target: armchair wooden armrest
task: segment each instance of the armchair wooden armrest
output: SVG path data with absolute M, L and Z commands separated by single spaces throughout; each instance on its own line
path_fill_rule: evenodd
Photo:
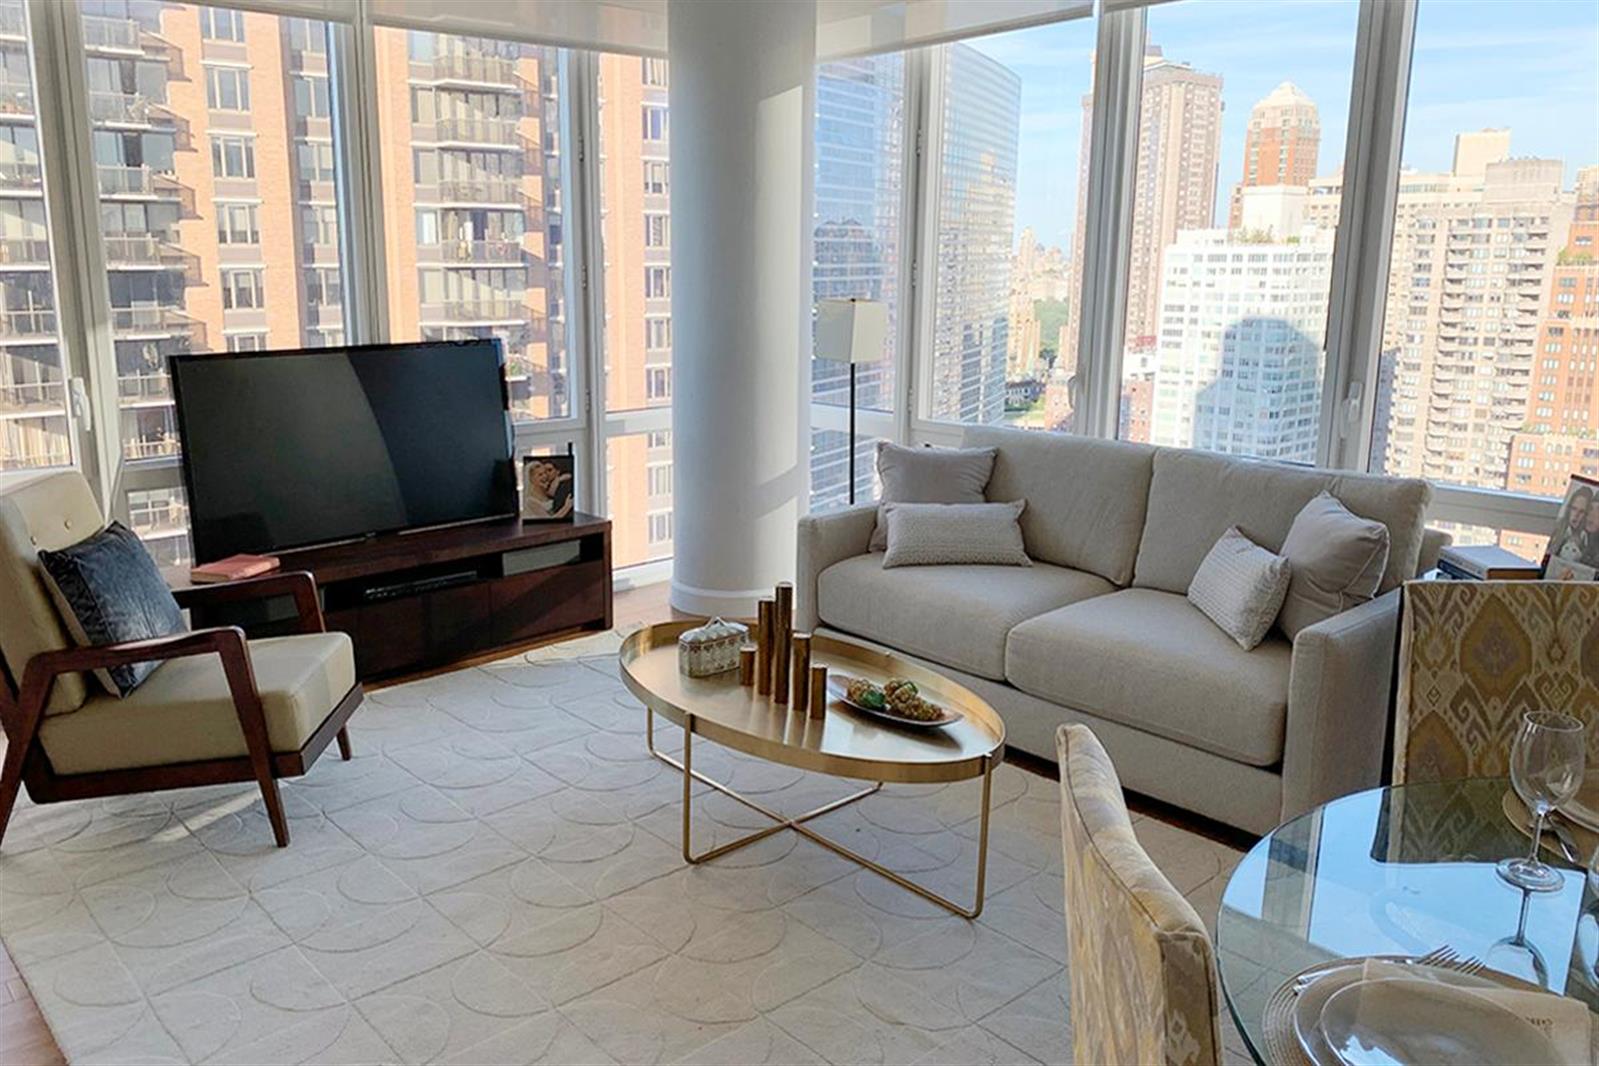
M 0 783 L 0 841 L 3 836 L 21 782 L 24 763 L 36 740 L 48 695 L 55 678 L 64 673 L 216 653 L 220 658 L 255 777 L 259 782 L 278 846 L 286 846 L 289 835 L 271 764 L 271 750 L 265 717 L 244 634 L 239 627 L 218 627 L 145 640 L 42 652 L 30 658 L 24 670 L 19 698 L 4 722 L 8 740 Z M 308 575 L 282 575 L 278 577 L 303 577 L 315 592 Z
M 201 607 L 249 601 L 278 596 L 290 596 L 294 600 L 302 633 L 324 632 L 326 627 L 314 578 L 308 571 L 291 571 L 274 573 L 224 583 L 188 586 L 174 591 L 174 597 L 182 608 Z

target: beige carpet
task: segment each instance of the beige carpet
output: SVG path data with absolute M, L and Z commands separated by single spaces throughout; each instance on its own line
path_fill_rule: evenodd
M 283 786 L 294 842 L 274 849 L 255 789 L 243 785 L 41 807 L 20 804 L 0 858 L 0 932 L 67 1057 L 74 1062 L 476 1062 L 959 1063 L 1069 1061 L 1056 783 L 1007 766 L 996 774 L 988 907 L 978 922 L 959 920 L 789 832 L 693 869 L 679 857 L 680 777 L 643 751 L 644 713 L 616 678 L 613 634 L 373 693 L 350 727 L 357 759 L 323 758 L 309 777 Z M 972 891 L 977 785 L 894 788 L 814 823 L 829 834 L 958 898 Z M 1169 875 L 1211 921 L 1236 852 L 1161 823 L 1139 818 L 1138 833 Z M 805 810 L 852 787 L 696 744 L 695 766 L 784 810 Z M 766 824 L 758 815 L 707 789 L 695 798 L 699 848 Z M 681 745 L 674 727 L 657 732 L 666 749 Z

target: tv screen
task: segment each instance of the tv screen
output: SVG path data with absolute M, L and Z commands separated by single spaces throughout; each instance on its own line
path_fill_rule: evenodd
M 397 530 L 510 515 L 518 510 L 511 433 L 498 340 L 477 340 L 270 352 L 172 356 L 170 360 L 195 559 L 201 563 L 241 552 L 267 552 Z

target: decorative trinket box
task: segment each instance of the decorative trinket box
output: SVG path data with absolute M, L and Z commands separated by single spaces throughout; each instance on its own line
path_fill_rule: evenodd
M 680 673 L 693 677 L 704 677 L 736 669 L 739 665 L 739 648 L 749 640 L 747 627 L 737 622 L 729 622 L 717 617 L 702 626 L 685 631 L 678 638 L 678 659 Z

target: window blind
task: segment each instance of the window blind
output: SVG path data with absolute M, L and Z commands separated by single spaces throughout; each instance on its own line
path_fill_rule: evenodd
M 1093 12 L 1093 0 L 817 0 L 817 55 L 818 61 L 895 51 L 1088 16 Z
M 359 0 L 207 0 L 210 6 L 239 9 L 283 16 L 347 22 L 355 22 Z
M 481 36 L 603 51 L 665 56 L 667 35 L 666 0 L 365 0 L 372 22 L 396 27 L 462 35 Z

